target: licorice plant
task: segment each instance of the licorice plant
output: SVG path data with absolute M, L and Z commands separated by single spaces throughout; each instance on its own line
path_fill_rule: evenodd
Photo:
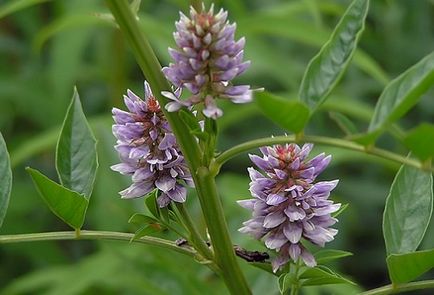
M 330 249 L 327 244 L 339 236 L 339 216 L 348 205 L 334 201 L 333 192 L 343 177 L 339 174 L 324 178 L 322 173 L 334 159 L 322 150 L 326 145 L 368 154 L 401 164 L 386 200 L 383 221 L 383 229 L 387 255 L 386 261 L 392 284 L 368 291 L 362 294 L 386 294 L 434 287 L 433 280 L 411 282 L 434 266 L 434 250 L 417 250 L 430 220 L 433 202 L 431 158 L 434 154 L 431 143 L 424 138 L 433 134 L 431 124 L 405 135 L 403 142 L 409 147 L 410 156 L 404 156 L 374 146 L 380 135 L 409 110 L 434 81 L 434 54 L 429 55 L 388 84 L 379 98 L 368 131 L 342 139 L 312 135 L 305 131 L 309 121 L 339 81 L 351 61 L 364 28 L 370 0 L 353 0 L 328 40 L 308 64 L 296 99 L 291 100 L 271 94 L 257 80 L 257 85 L 240 85 L 235 79 L 245 74 L 253 62 L 244 59 L 246 37 L 236 38 L 236 26 L 225 9 L 192 1 L 189 12 L 181 12 L 173 34 L 175 46 L 168 49 L 172 62 L 162 67 L 145 35 L 140 28 L 133 8 L 139 1 L 105 0 L 112 14 L 104 19 L 115 23 L 127 41 L 144 75 L 142 93 L 125 90 L 123 107 L 112 109 L 113 121 L 112 132 L 116 140 L 115 150 L 120 161 L 110 168 L 126 177 L 131 184 L 118 194 L 124 199 L 144 198 L 145 208 L 132 216 L 130 222 L 140 226 L 134 234 L 81 230 L 89 203 L 98 164 L 95 139 L 88 125 L 76 90 L 64 121 L 56 152 L 56 163 L 60 184 L 51 180 L 35 169 L 27 169 L 38 191 L 51 210 L 76 231 L 0 236 L 0 243 L 68 239 L 103 239 L 122 240 L 158 246 L 190 256 L 220 277 L 231 294 L 251 294 L 251 285 L 240 266 L 241 261 L 260 271 L 266 271 L 274 275 L 281 294 L 300 294 L 306 287 L 333 284 L 357 284 L 329 268 L 328 262 L 351 255 L 348 251 Z M 239 227 L 239 235 L 245 234 L 263 244 L 263 249 L 249 249 L 242 245 L 234 245 L 229 231 L 216 180 L 223 165 L 235 156 L 248 153 L 252 165 L 244 170 L 250 178 L 249 189 L 250 195 L 238 200 L 240 212 L 248 212 L 249 216 Z M 225 115 L 221 105 L 225 100 L 236 104 L 257 103 L 265 115 L 284 129 L 282 135 L 276 134 L 242 143 L 224 151 L 217 151 L 218 123 Z M 0 136 L 0 226 L 7 208 L 12 180 L 9 158 L 4 140 Z M 163 239 L 158 234 L 162 231 L 170 231 L 178 237 L 177 241 Z M 186 201 L 199 204 L 201 210 L 193 215 Z M 205 229 L 198 226 L 199 219 L 204 219 Z

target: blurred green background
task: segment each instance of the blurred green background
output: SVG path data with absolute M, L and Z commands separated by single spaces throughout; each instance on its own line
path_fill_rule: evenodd
M 84 229 L 131 231 L 136 229 L 126 222 L 133 213 L 144 211 L 142 199 L 131 201 L 120 200 L 117 192 L 128 185 L 129 179 L 111 171 L 109 166 L 119 162 L 113 148 L 114 138 L 111 134 L 111 107 L 122 105 L 121 96 L 128 88 L 143 94 L 143 76 L 121 34 L 107 15 L 108 11 L 102 0 L 85 0 L 28 1 L 42 3 L 11 13 L 4 9 L 25 1 L 0 1 L 0 128 L 8 145 L 13 165 L 14 180 L 10 206 L 1 234 L 27 233 L 69 229 L 51 214 L 37 194 L 23 167 L 33 166 L 56 180 L 54 165 L 54 148 L 60 125 L 71 97 L 73 86 L 77 85 L 85 111 L 98 140 L 100 166 Z M 221 281 L 206 268 L 179 254 L 147 246 L 139 246 L 120 242 L 61 241 L 4 245 L 0 246 L 0 294 L 227 294 Z M 373 0 L 358 52 L 343 79 L 329 100 L 313 118 L 305 133 L 341 137 L 345 136 L 333 119 L 336 113 L 343 114 L 352 120 L 361 132 L 366 129 L 376 101 L 385 84 L 434 49 L 434 0 Z M 290 98 L 295 98 L 306 65 L 326 40 L 350 1 L 346 0 L 215 0 L 215 5 L 229 10 L 229 20 L 237 22 L 237 37 L 246 36 L 245 56 L 253 62 L 251 68 L 238 80 Z M 351 251 L 356 255 L 338 262 L 334 267 L 358 283 L 363 290 L 388 283 L 381 227 L 381 221 L 385 198 L 398 165 L 365 155 L 334 148 L 317 146 L 313 153 L 324 151 L 334 156 L 330 169 L 323 173 L 322 179 L 341 179 L 333 199 L 351 205 L 340 217 L 338 237 L 327 247 Z M 248 217 L 248 212 L 237 206 L 235 200 L 249 197 L 247 168 L 250 164 L 246 154 L 232 160 L 224 166 L 218 182 L 234 242 L 252 250 L 265 250 L 261 244 L 236 231 Z M 253 103 L 248 105 L 223 104 L 225 115 L 218 121 L 220 129 L 219 149 L 223 150 L 244 140 L 273 135 L 280 135 L 285 132 L 263 117 L 258 107 Z M 188 0 L 143 0 L 139 12 L 140 22 L 163 65 L 170 63 L 166 47 L 174 45 L 172 34 L 179 10 L 188 12 Z M 430 91 L 399 125 L 405 129 L 412 128 L 422 121 L 434 121 L 434 91 Z M 278 294 L 275 278 L 241 262 L 255 294 Z M 304 294 L 352 294 L 361 289 L 349 286 L 306 287 Z M 408 151 L 390 136 L 384 135 L 378 145 L 404 154 Z M 422 249 L 434 248 L 434 226 L 431 226 L 423 243 Z M 199 210 L 196 198 L 190 193 L 189 204 L 193 213 Z M 177 239 L 171 233 L 162 233 L 166 238 Z M 196 218 L 197 223 L 203 226 L 203 220 Z

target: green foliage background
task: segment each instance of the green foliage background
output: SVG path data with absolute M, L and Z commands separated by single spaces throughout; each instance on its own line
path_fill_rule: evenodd
M 10 207 L 0 234 L 25 233 L 68 229 L 44 206 L 23 167 L 36 167 L 55 180 L 54 148 L 63 118 L 71 98 L 73 86 L 77 85 L 85 112 L 97 138 L 100 165 L 84 229 L 112 230 L 133 232 L 136 228 L 126 222 L 133 213 L 143 211 L 143 200 L 123 201 L 116 193 L 128 185 L 129 179 L 111 171 L 108 166 L 119 162 L 112 146 L 110 109 L 114 106 L 122 107 L 122 95 L 129 87 L 137 93 L 143 93 L 143 77 L 120 33 L 107 15 L 108 11 L 103 1 L 56 0 L 47 1 L 0 18 L 0 128 L 8 145 L 14 172 L 14 180 Z M 204 294 L 225 294 L 223 283 L 204 267 L 181 255 L 150 247 L 111 242 L 67 241 L 1 245 L 0 250 L 0 294 Z M 352 120 L 359 131 L 366 130 L 379 94 L 387 82 L 432 51 L 434 47 L 434 2 L 427 0 L 374 0 L 371 4 L 366 26 L 359 48 L 342 81 L 310 123 L 307 132 L 340 137 L 344 135 L 331 114 L 343 114 Z M 327 39 L 349 2 L 345 0 L 309 0 L 277 1 L 220 0 L 214 2 L 217 7 L 223 7 L 229 11 L 229 20 L 237 22 L 237 36 L 247 36 L 246 57 L 252 61 L 252 66 L 240 80 L 288 98 L 295 98 L 306 65 Z M 341 179 L 333 199 L 351 205 L 340 217 L 339 234 L 329 247 L 354 252 L 354 256 L 344 259 L 335 266 L 366 289 L 388 283 L 381 223 L 385 199 L 398 165 L 362 154 L 328 147 L 317 147 L 315 152 L 324 151 L 333 155 L 332 167 L 323 174 L 323 179 Z M 235 204 L 236 200 L 248 197 L 247 156 L 239 156 L 225 165 L 218 182 L 234 242 L 250 249 L 264 250 L 259 243 L 236 232 L 249 214 Z M 225 116 L 219 120 L 220 131 L 219 146 L 222 150 L 248 139 L 272 135 L 281 135 L 284 131 L 263 117 L 259 105 L 224 105 Z M 166 47 L 174 45 L 172 34 L 179 10 L 188 11 L 188 0 L 144 0 L 139 11 L 140 21 L 163 65 L 170 63 Z M 433 122 L 434 111 L 433 90 L 398 124 L 404 129 L 411 129 L 423 121 Z M 276 278 L 242 264 L 255 294 L 278 294 Z M 305 294 L 350 294 L 358 291 L 357 287 L 330 286 L 320 288 L 306 288 Z M 379 145 L 403 154 L 407 150 L 386 135 L 380 138 Z M 434 248 L 434 226 L 430 226 L 421 248 Z M 192 192 L 188 204 L 194 212 L 200 210 Z M 0 16 L 3 9 L 13 1 L 0 1 Z M 178 238 L 165 232 L 168 238 Z

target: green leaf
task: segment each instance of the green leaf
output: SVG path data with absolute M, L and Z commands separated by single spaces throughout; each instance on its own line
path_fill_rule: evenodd
M 339 210 L 333 213 L 332 216 L 333 217 L 335 218 L 345 211 L 349 206 L 349 203 L 345 203 L 347 204 L 342 204 Z
M 401 254 L 415 251 L 419 245 L 424 235 L 430 221 L 433 207 L 433 182 L 431 172 L 426 172 L 413 167 L 402 165 L 393 182 L 387 199 L 383 219 L 383 232 L 386 248 L 388 254 Z
M 267 92 L 256 92 L 255 94 L 256 102 L 260 109 L 268 118 L 282 127 L 288 130 L 296 133 L 302 131 L 307 122 L 309 118 L 309 109 L 304 104 L 299 101 L 295 100 L 290 100 L 279 97 Z
M 141 2 L 141 0 L 134 0 L 130 3 L 130 6 L 131 10 L 135 13 L 133 14 L 137 14 L 140 8 Z
M 369 4 L 369 0 L 354 0 L 345 13 L 336 27 L 330 38 L 317 55 L 310 62 L 305 73 L 300 87 L 299 96 L 301 100 L 308 105 L 311 110 L 315 110 L 319 105 L 323 103 L 328 95 L 333 89 L 339 81 L 346 69 L 356 49 L 358 41 L 363 30 L 365 20 L 368 10 Z
M 164 223 L 169 224 L 170 224 L 170 211 L 169 207 L 171 206 L 166 206 L 168 207 L 160 208 L 159 207 L 160 217 L 161 219 Z
M 434 125 L 427 123 L 422 123 L 422 124 L 410 131 L 404 139 L 404 143 L 412 152 L 416 156 L 421 160 L 424 161 L 434 156 Z
M 0 19 L 6 16 L 14 13 L 31 6 L 34 5 L 49 1 L 51 0 L 15 0 L 7 3 L 1 6 L 0 7 Z
M 371 121 L 367 132 L 372 135 L 369 141 L 373 142 L 387 125 L 397 120 L 412 108 L 418 101 L 422 94 L 428 90 L 434 84 L 434 51 L 406 71 L 398 77 L 389 83 L 382 93 L 377 103 L 372 120 Z
M 85 196 L 64 187 L 51 180 L 36 170 L 28 167 L 26 169 L 29 173 L 39 193 L 52 212 L 70 226 L 75 229 L 80 229 L 83 225 L 87 208 L 89 203 Z
M 319 251 L 314 254 L 314 256 L 318 264 L 322 264 L 326 262 L 346 257 L 354 255 L 350 252 L 349 252 L 341 250 L 328 249 L 324 249 Z
M 37 54 L 41 54 L 41 51 L 45 43 L 55 36 L 60 34 L 66 31 L 77 28 L 84 29 L 99 25 L 107 26 L 109 22 L 103 20 L 102 18 L 95 15 L 85 14 L 72 14 L 70 15 L 65 15 L 55 20 L 43 28 L 34 36 L 32 44 L 33 49 Z
M 286 293 L 294 282 L 296 282 L 296 279 L 294 274 L 292 273 L 284 273 L 279 277 L 278 282 L 279 286 L 279 290 L 282 295 Z
M 8 207 L 10 196 L 12 185 L 12 173 L 10 163 L 9 155 L 7 149 L 6 144 L 1 133 L 0 134 L 0 229 L 2 225 L 5 217 Z
M 205 142 L 209 139 L 209 134 L 205 132 L 201 131 L 191 131 L 190 133 L 194 136 L 201 140 Z
M 190 112 L 183 109 L 182 109 L 180 110 L 179 111 L 179 115 L 182 121 L 189 127 L 190 131 L 201 131 L 200 125 L 199 125 L 197 117 L 196 117 Z
M 156 218 L 160 218 L 160 214 L 157 202 L 156 200 L 158 196 L 158 190 L 156 187 L 154 190 L 149 193 L 144 197 L 146 206 L 152 215 Z
M 153 233 L 158 232 L 164 229 L 160 224 L 158 220 L 150 216 L 148 216 L 144 214 L 139 213 L 135 213 L 129 220 L 128 222 L 137 225 L 141 227 L 136 231 L 134 236 L 133 237 L 130 241 L 130 242 Z
M 279 272 L 274 273 L 272 268 L 271 263 L 267 262 L 249 262 L 248 264 L 264 271 L 268 272 L 270 274 L 277 276 Z
M 336 112 L 330 112 L 329 115 L 330 117 L 347 136 L 349 135 L 353 135 L 358 133 L 357 127 L 355 125 L 348 117 L 340 113 Z
M 420 251 L 404 254 L 392 254 L 387 257 L 387 264 L 391 281 L 396 284 L 409 282 L 417 278 L 434 267 L 434 249 L 429 250 Z
M 89 198 L 92 191 L 98 164 L 96 148 L 96 140 L 88 124 L 82 109 L 78 93 L 75 88 L 72 100 L 67 112 L 57 146 L 56 155 L 56 165 L 60 181 L 62 185 L 72 190 L 84 195 Z
M 323 266 L 319 266 L 312 268 L 308 268 L 300 275 L 300 279 L 304 279 L 301 283 L 302 286 L 313 286 L 317 285 L 336 284 L 351 284 L 356 285 L 355 283 L 343 277 L 329 269 Z
M 138 213 L 136 213 L 132 215 L 128 221 L 128 223 L 130 223 L 141 226 L 144 225 L 154 224 L 158 224 L 159 222 L 158 220 L 152 217 L 148 216 L 144 214 Z
M 131 239 L 130 242 L 134 241 L 141 238 L 142 237 L 147 236 L 149 235 L 160 231 L 159 225 L 154 224 L 152 225 L 146 225 L 137 230 L 134 235 Z

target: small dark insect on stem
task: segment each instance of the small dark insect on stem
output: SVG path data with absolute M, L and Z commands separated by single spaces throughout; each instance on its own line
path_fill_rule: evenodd
M 263 262 L 268 259 L 269 259 L 269 254 L 266 252 L 254 251 L 250 251 L 243 248 L 237 245 L 233 246 L 235 252 L 237 256 L 249 262 Z M 187 240 L 182 238 L 175 240 L 175 244 L 180 247 L 186 246 L 190 246 Z M 207 244 L 208 246 L 212 246 L 211 245 L 208 241 Z

